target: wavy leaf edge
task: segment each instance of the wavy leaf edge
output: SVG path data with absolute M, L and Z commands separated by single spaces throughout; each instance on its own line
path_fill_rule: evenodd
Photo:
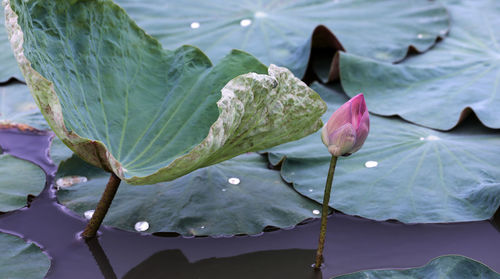
M 186 154 L 179 157 L 150 175 L 126 177 L 126 170 L 122 165 L 109 151 L 103 142 L 82 137 L 65 127 L 62 107 L 52 82 L 47 79 L 34 69 L 24 53 L 24 35 L 22 29 L 17 20 L 18 16 L 11 7 L 10 0 L 3 0 L 6 24 L 9 39 L 17 61 L 33 96 L 43 115 L 54 132 L 66 145 L 83 159 L 91 164 L 113 173 L 128 183 L 137 185 L 154 183 L 173 180 L 196 169 L 220 162 L 246 152 L 256 151 L 282 143 L 299 139 L 320 129 L 323 125 L 320 117 L 326 110 L 326 104 L 317 93 L 296 77 L 287 69 L 271 64 L 268 69 L 268 75 L 249 73 L 238 76 L 229 81 L 221 90 L 222 96 L 217 103 L 219 111 L 219 117 L 211 126 L 206 138 Z M 238 119 L 234 119 L 239 109 L 244 111 L 244 104 L 232 90 L 242 85 L 238 84 L 248 79 L 261 82 L 260 87 L 267 87 L 271 90 L 278 87 L 280 81 L 292 80 L 298 87 L 306 92 L 304 99 L 299 101 L 304 104 L 309 101 L 315 106 L 309 106 L 309 128 L 305 131 L 301 131 L 293 135 L 287 135 L 286 141 L 281 141 L 272 145 L 264 145 L 245 150 L 239 150 L 237 154 L 222 154 L 223 156 L 214 160 L 210 158 L 215 152 L 224 153 L 223 146 L 231 135 L 226 133 L 238 127 Z M 292 90 L 286 97 L 297 100 L 297 97 Z M 157 40 L 147 34 L 150 39 L 159 44 Z M 116 8 L 126 12 L 120 7 L 115 4 Z M 134 28 L 140 29 L 135 23 Z M 232 50 L 238 52 L 244 51 Z
M 440 261 L 449 260 L 457 260 L 469 262 L 472 264 L 476 265 L 481 268 L 486 269 L 492 272 L 492 274 L 496 275 L 500 278 L 500 274 L 487 265 L 479 261 L 469 257 L 463 255 L 457 254 L 445 254 L 447 255 L 442 255 L 431 259 L 427 262 L 425 264 L 414 267 L 399 269 L 391 269 L 387 268 L 379 269 L 371 269 L 354 272 L 333 277 L 332 279 L 354 278 L 350 276 L 354 276 L 359 275 L 364 277 L 361 278 L 368 278 L 366 274 L 368 272 L 386 272 L 397 271 L 404 272 L 420 270 L 431 269 L 435 265 L 439 265 Z

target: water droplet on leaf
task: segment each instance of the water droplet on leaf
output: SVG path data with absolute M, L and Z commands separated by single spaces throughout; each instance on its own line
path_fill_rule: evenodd
M 243 27 L 246 27 L 252 24 L 252 20 L 248 19 L 244 19 L 240 21 L 240 25 Z
M 200 23 L 198 22 L 192 22 L 190 26 L 192 29 L 196 29 L 200 27 Z
M 145 221 L 140 221 L 136 223 L 134 227 L 136 231 L 141 232 L 145 231 L 149 229 L 149 223 Z
M 88 220 L 90 220 L 92 217 L 95 211 L 96 210 L 88 210 L 84 212 L 84 217 Z
M 230 184 L 237 185 L 240 183 L 240 179 L 235 177 L 231 177 L 233 178 L 229 178 L 228 181 Z
M 75 184 L 88 182 L 87 181 L 89 180 L 85 177 L 81 176 L 68 176 L 64 177 L 57 179 L 56 184 L 57 188 L 67 188 Z

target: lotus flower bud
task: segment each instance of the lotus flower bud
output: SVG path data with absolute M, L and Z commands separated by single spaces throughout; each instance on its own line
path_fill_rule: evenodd
M 334 156 L 348 156 L 360 149 L 368 136 L 369 128 L 369 115 L 363 94 L 358 94 L 335 111 L 322 129 L 322 141 L 327 147 L 329 152 Z

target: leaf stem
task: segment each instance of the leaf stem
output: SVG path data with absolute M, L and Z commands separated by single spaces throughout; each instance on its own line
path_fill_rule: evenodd
M 316 259 L 314 269 L 320 269 L 323 262 L 323 252 L 326 234 L 327 223 L 327 219 L 329 208 L 328 204 L 329 204 L 330 197 L 333 179 L 334 174 L 337 160 L 337 156 L 332 156 L 326 183 L 322 207 L 321 224 L 320 232 L 319 243 L 316 255 Z
M 86 239 L 93 238 L 95 237 L 100 226 L 108 210 L 117 191 L 121 181 L 122 180 L 113 173 L 112 172 L 105 189 L 97 206 L 92 217 L 86 227 L 81 236 Z

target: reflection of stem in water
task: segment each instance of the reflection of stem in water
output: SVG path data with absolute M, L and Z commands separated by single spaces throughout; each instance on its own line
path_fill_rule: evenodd
M 328 207 L 333 179 L 335 169 L 337 160 L 337 156 L 332 156 L 326 184 L 325 189 L 323 201 L 322 213 L 321 220 L 321 225 L 319 243 L 316 255 L 315 269 L 320 269 L 323 262 L 323 253 L 324 245 L 326 234 L 327 219 L 328 211 L 329 207 Z
M 85 241 L 95 260 L 101 272 L 105 279 L 117 279 L 117 277 L 108 259 L 97 238 L 93 237 L 95 238 L 86 239 Z
M 81 236 L 86 239 L 93 238 L 95 237 L 100 226 L 108 210 L 117 191 L 121 181 L 121 179 L 117 177 L 113 172 L 111 175 L 104 191 L 92 217 Z

